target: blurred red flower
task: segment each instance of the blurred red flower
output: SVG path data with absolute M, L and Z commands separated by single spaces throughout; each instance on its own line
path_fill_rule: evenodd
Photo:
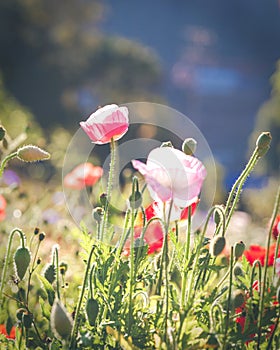
M 16 327 L 13 326 L 9 334 L 7 333 L 6 328 L 4 324 L 0 324 L 0 334 L 2 334 L 8 339 L 15 339 L 16 335 Z
M 251 264 L 249 265 L 253 265 L 254 261 L 259 260 L 262 266 L 264 266 L 266 253 L 266 248 L 263 247 L 258 245 L 251 245 L 248 250 L 244 250 L 244 255 L 249 263 Z M 274 264 L 274 260 L 276 245 L 276 244 L 277 243 L 273 244 L 269 247 L 268 260 L 268 266 L 272 266 Z M 278 257 L 280 257 L 280 250 L 278 253 Z
M 6 209 L 7 203 L 5 198 L 0 194 L 0 221 L 3 221 L 5 219 L 6 215 Z
M 80 164 L 76 167 L 69 173 L 64 177 L 64 186 L 69 188 L 74 189 L 80 190 L 87 186 L 92 186 L 99 180 L 103 173 L 103 169 L 88 162 Z
M 277 239 L 277 238 L 280 232 L 280 214 L 277 216 L 272 229 L 272 234 L 276 241 Z

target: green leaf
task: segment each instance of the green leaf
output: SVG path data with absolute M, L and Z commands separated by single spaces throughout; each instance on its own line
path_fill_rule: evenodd
M 38 274 L 37 275 L 36 275 L 41 282 L 46 291 L 48 295 L 48 300 L 50 305 L 52 306 L 55 298 L 55 292 L 52 286 L 46 278 Z

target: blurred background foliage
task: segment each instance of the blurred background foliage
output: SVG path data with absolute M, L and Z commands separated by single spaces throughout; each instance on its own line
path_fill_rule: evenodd
M 233 16 L 227 19 L 232 22 L 241 9 L 240 25 L 243 32 L 241 52 L 250 46 L 252 57 L 247 53 L 247 61 L 242 62 L 235 58 L 236 54 L 230 46 L 231 41 L 236 44 L 232 28 L 224 31 L 228 36 L 222 49 L 217 32 L 209 28 L 202 8 L 204 24 L 197 12 L 198 24 L 190 17 L 193 12 L 189 1 L 184 6 L 184 10 L 190 7 L 189 11 L 177 11 L 178 24 L 185 16 L 190 25 L 184 32 L 186 48 L 180 51 L 172 46 L 179 34 L 174 33 L 176 24 L 165 20 L 168 10 L 165 1 L 162 10 L 162 23 L 172 34 L 167 38 L 158 25 L 157 38 L 166 48 L 166 52 L 176 51 L 178 61 L 170 69 L 174 85 L 166 73 L 167 68 L 157 50 L 151 45 L 144 45 L 141 40 L 104 30 L 104 18 L 110 14 L 113 18 L 118 9 L 110 9 L 110 3 L 93 0 L 1 0 L 0 5 L 0 120 L 14 139 L 19 134 L 23 143 L 31 142 L 48 149 L 52 154 L 51 164 L 44 166 L 41 172 L 27 171 L 28 175 L 46 181 L 52 179 L 61 182 L 61 169 L 66 148 L 81 119 L 85 119 L 98 105 L 115 102 L 119 104 L 135 101 L 152 101 L 175 106 L 179 98 L 188 104 L 189 110 L 181 106 L 182 112 L 195 113 L 194 121 L 205 134 L 214 153 L 218 155 L 217 167 L 218 179 L 216 202 L 222 202 L 235 176 L 239 172 L 244 160 L 228 161 L 236 156 L 234 152 L 240 151 L 246 155 L 244 136 L 248 131 L 246 115 L 249 109 L 240 117 L 238 108 L 251 102 L 257 79 L 250 81 L 248 77 L 264 67 L 251 65 L 251 59 L 259 48 L 259 42 L 267 49 L 262 51 L 260 57 L 267 61 L 269 50 L 275 45 L 266 39 L 273 34 L 273 22 L 279 17 L 271 4 L 267 7 L 263 19 L 254 3 L 243 5 L 239 1 L 230 5 L 215 2 L 214 8 L 221 21 L 217 27 L 222 26 L 227 17 L 223 15 L 226 8 Z M 251 138 L 250 145 L 251 150 L 260 130 L 271 131 L 273 138 L 272 146 L 266 157 L 256 169 L 262 178 L 245 191 L 241 208 L 250 211 L 259 219 L 263 213 L 269 215 L 273 195 L 279 178 L 280 132 L 280 62 L 271 80 L 272 94 L 258 111 L 254 128 L 250 121 Z M 123 13 L 118 18 L 129 32 L 138 17 L 142 28 L 153 20 L 155 29 L 160 18 L 151 18 L 153 10 L 148 8 L 133 17 L 131 12 Z M 250 32 L 245 30 L 245 24 L 252 28 L 265 19 L 269 28 L 264 30 L 259 26 L 253 42 Z M 264 192 L 268 188 L 268 203 L 260 210 L 261 192 L 254 187 L 262 187 Z M 232 57 L 216 57 L 214 51 L 225 52 Z M 232 100 L 232 114 L 227 115 L 225 107 Z M 152 131 L 151 138 L 159 136 L 160 130 Z M 230 181 L 226 170 L 229 164 L 231 175 Z M 251 17 L 246 16 L 247 10 L 253 12 Z M 142 133 L 151 132 L 143 127 Z M 147 18 L 146 23 L 140 21 Z M 168 95 L 168 90 L 174 90 Z M 231 141 L 235 142 L 234 148 Z

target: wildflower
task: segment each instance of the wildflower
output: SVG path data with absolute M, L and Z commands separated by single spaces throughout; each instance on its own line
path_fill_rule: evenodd
M 186 208 L 196 201 L 201 189 L 203 181 L 206 176 L 206 170 L 202 163 L 197 159 L 182 152 L 176 149 L 168 147 L 159 147 L 161 148 L 156 148 L 150 152 L 146 164 L 137 160 L 132 161 L 133 167 L 139 171 L 145 178 L 151 195 L 154 200 L 157 201 L 167 202 L 173 200 L 175 206 Z
M 7 203 L 5 198 L 0 194 L 0 221 L 3 221 L 5 219 L 6 215 L 6 209 Z
M 0 324 L 0 334 L 2 334 L 8 339 L 15 339 L 16 335 L 16 328 L 17 327 L 13 326 L 9 334 L 7 332 L 6 328 L 4 324 Z
M 244 255 L 251 266 L 256 260 L 260 261 L 261 265 L 264 266 L 265 262 L 266 252 L 266 248 L 263 247 L 258 245 L 251 245 L 248 250 L 244 250 Z M 274 262 L 274 258 L 275 254 L 276 244 L 272 244 L 269 248 L 268 257 L 268 263 L 267 261 L 268 266 L 272 266 Z M 278 257 L 280 257 L 280 250 L 278 253 Z
M 92 141 L 93 143 L 100 144 L 105 144 L 110 142 L 112 138 L 116 140 L 120 139 L 127 131 L 129 126 L 128 111 L 127 107 L 120 107 L 115 104 L 111 104 L 98 109 L 85 121 L 80 122 L 80 125 L 82 128 Z
M 272 230 L 272 234 L 275 239 L 276 241 L 277 239 L 277 238 L 280 232 L 280 214 L 276 217 Z
M 74 189 L 80 190 L 87 186 L 92 186 L 99 180 L 103 173 L 103 169 L 88 162 L 80 164 L 76 167 L 69 173 L 64 177 L 64 186 L 69 188 Z

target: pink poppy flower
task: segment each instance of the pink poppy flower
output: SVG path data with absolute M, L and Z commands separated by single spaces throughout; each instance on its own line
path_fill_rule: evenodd
M 152 150 L 148 156 L 146 164 L 137 160 L 132 161 L 133 167 L 139 171 L 144 176 L 147 183 L 150 194 L 155 201 L 167 202 L 173 200 L 175 206 L 182 208 L 188 207 L 195 202 L 201 190 L 202 185 L 206 175 L 206 170 L 202 163 L 197 158 L 187 155 L 181 151 L 170 147 L 163 147 Z
M 83 163 L 74 168 L 73 170 L 64 177 L 64 186 L 69 188 L 74 189 L 80 190 L 87 186 L 92 186 L 99 180 L 103 173 L 103 169 L 99 166 L 95 166 L 88 162 L 87 163 Z
M 6 209 L 7 203 L 5 198 L 1 195 L 0 196 L 0 221 L 3 221 L 5 219 L 6 215 Z
M 128 111 L 127 107 L 120 107 L 115 104 L 111 104 L 98 109 L 85 121 L 80 122 L 80 125 L 92 141 L 93 143 L 100 144 L 105 144 L 110 142 L 112 138 L 116 140 L 120 139 L 127 131 L 129 126 Z

